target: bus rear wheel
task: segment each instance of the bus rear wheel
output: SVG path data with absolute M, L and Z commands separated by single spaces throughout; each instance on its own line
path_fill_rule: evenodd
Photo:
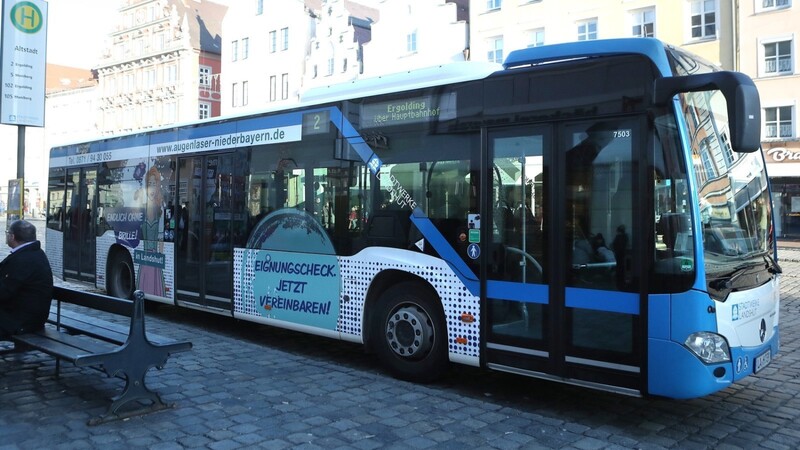
M 106 289 L 109 295 L 115 297 L 129 299 L 133 299 L 134 285 L 134 273 L 132 261 L 129 255 L 121 251 L 116 251 L 110 255 L 108 263 Z
M 407 282 L 389 288 L 380 298 L 374 318 L 372 334 L 378 357 L 395 377 L 405 380 L 417 382 L 430 382 L 440 377 L 446 370 L 448 365 L 446 328 L 441 307 L 431 294 L 417 283 Z

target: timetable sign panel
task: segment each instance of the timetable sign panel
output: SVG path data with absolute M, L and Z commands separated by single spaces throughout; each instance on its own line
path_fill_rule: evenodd
M 44 126 L 45 81 L 47 32 L 47 2 L 40 0 L 3 0 L 2 37 L 2 65 L 0 91 L 0 123 L 12 125 Z

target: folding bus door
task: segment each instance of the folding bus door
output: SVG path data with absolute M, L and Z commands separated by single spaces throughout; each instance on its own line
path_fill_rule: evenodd
M 486 353 L 489 366 L 497 369 L 531 374 L 551 372 L 552 317 L 551 292 L 552 270 L 550 266 L 547 234 L 551 215 L 548 170 L 553 134 L 550 126 L 495 129 L 488 132 L 488 182 L 482 185 L 487 186 L 491 213 L 488 218 L 492 225 L 487 229 L 489 246 L 483 253 L 487 276 L 485 290 L 487 297 L 486 316 L 489 321 Z
M 176 214 L 176 284 L 177 301 L 209 308 L 230 310 L 232 306 L 232 272 L 233 248 L 243 220 L 243 206 L 236 206 L 237 202 L 243 202 L 242 183 L 235 182 L 241 173 L 235 170 L 236 158 L 230 154 L 200 156 L 180 158 L 178 162 L 178 210 Z
M 491 248 L 485 256 L 488 329 L 486 351 L 488 365 L 495 369 L 606 387 L 611 390 L 635 393 L 641 389 L 642 335 L 639 294 L 634 269 L 640 262 L 632 250 L 637 237 L 634 146 L 638 141 L 632 121 L 617 121 L 496 129 L 488 131 L 489 167 L 487 199 L 492 206 Z
M 558 374 L 563 377 L 615 391 L 636 394 L 643 390 L 644 303 L 640 291 L 641 277 L 638 272 L 644 263 L 641 251 L 643 217 L 637 179 L 640 151 L 646 138 L 641 134 L 646 127 L 639 118 L 569 123 L 561 127 L 557 156 L 558 175 L 555 187 L 564 195 L 556 201 L 562 233 L 553 243 L 562 259 L 557 260 L 561 283 L 554 299 L 560 310 L 557 320 L 563 351 Z
M 66 213 L 63 218 L 64 242 L 64 277 L 95 283 L 96 275 L 95 265 L 96 249 L 95 242 L 96 238 L 95 217 L 96 209 L 97 169 L 93 167 L 67 169 L 65 200 Z

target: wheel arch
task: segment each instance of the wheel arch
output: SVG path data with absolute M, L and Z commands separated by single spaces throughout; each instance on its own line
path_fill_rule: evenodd
M 118 258 L 123 258 L 129 263 L 131 271 L 131 279 L 132 287 L 129 298 L 132 298 L 133 292 L 136 288 L 136 272 L 130 250 L 121 244 L 115 243 L 110 246 L 107 252 L 105 271 L 106 281 L 105 290 L 108 295 L 113 295 L 110 291 L 110 284 L 113 283 L 115 266 L 111 263 Z
M 415 283 L 426 290 L 429 295 L 436 300 L 436 304 L 443 318 L 445 317 L 441 297 L 431 283 L 418 275 L 400 270 L 396 269 L 388 269 L 378 273 L 373 279 L 367 291 L 364 303 L 364 309 L 362 326 L 363 340 L 365 348 L 367 352 L 374 352 L 374 347 L 371 324 L 374 319 L 375 309 L 383 294 L 391 287 L 398 284 L 408 282 Z M 447 321 L 442 324 L 447 332 Z

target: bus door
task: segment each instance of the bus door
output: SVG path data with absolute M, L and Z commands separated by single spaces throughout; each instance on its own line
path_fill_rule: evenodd
M 230 310 L 232 306 L 232 272 L 234 219 L 237 215 L 233 209 L 233 198 L 239 197 L 243 198 L 234 180 L 232 168 L 234 163 L 233 154 L 198 156 L 179 159 L 175 246 L 176 274 L 176 302 L 194 304 L 209 308 Z
M 640 296 L 633 271 L 641 262 L 633 256 L 635 204 L 633 145 L 636 139 L 632 123 L 598 123 L 497 130 L 488 132 L 490 198 L 493 210 L 489 252 L 485 254 L 488 329 L 486 346 L 487 364 L 495 369 L 526 373 L 530 375 L 604 386 L 611 390 L 633 393 L 642 391 L 642 327 L 639 318 Z
M 96 249 L 95 245 L 96 233 L 94 212 L 96 214 L 96 184 L 97 172 L 96 168 L 73 168 L 67 170 L 65 201 L 66 214 L 63 216 L 64 224 L 62 228 L 64 232 L 64 260 L 63 265 L 64 277 L 95 283 L 95 257 Z

